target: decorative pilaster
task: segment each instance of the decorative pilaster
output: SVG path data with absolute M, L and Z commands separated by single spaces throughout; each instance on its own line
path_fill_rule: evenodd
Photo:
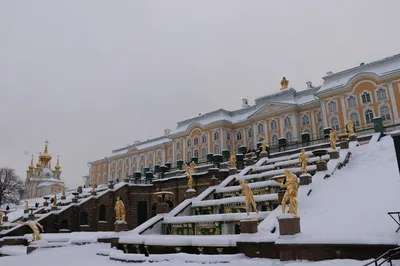
M 320 104 L 321 106 L 321 117 L 324 129 L 325 128 L 326 128 L 328 124 L 327 122 L 328 120 L 326 110 L 325 103 L 322 99 Z
M 296 141 L 300 139 L 299 136 L 299 132 L 298 128 L 299 123 L 298 118 L 298 114 L 295 112 L 293 112 L 293 121 L 294 119 L 293 124 L 293 140 L 297 140 Z
M 394 122 L 397 123 L 399 122 L 399 111 L 397 105 L 396 99 L 394 93 L 393 82 L 388 82 L 387 84 L 388 90 L 390 97 L 390 102 L 393 110 L 393 114 Z
M 316 122 L 315 113 L 314 115 L 314 111 L 313 109 L 310 113 L 312 114 L 310 114 L 311 124 L 311 136 L 315 137 L 313 136 L 317 135 L 316 124 L 317 123 L 319 122 L 317 120 Z

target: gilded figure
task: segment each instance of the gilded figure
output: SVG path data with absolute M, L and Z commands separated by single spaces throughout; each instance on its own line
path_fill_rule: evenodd
M 53 198 L 53 206 L 56 206 L 57 204 L 57 198 L 56 193 Z
M 0 209 L 0 225 L 3 224 L 3 220 L 4 212 L 3 213 Z M 1 229 L 0 228 L 0 230 L 1 230 Z
M 120 197 L 117 197 L 117 201 L 116 201 L 114 209 L 116 214 L 116 219 L 117 221 L 121 221 L 125 222 L 126 214 L 124 203 L 120 199 Z
M 286 177 L 286 182 L 285 184 L 281 184 L 281 187 L 287 189 L 282 200 L 282 213 L 285 213 L 286 209 L 286 204 L 290 199 L 289 212 L 290 213 L 297 216 L 297 209 L 298 203 L 296 198 L 298 193 L 298 185 L 297 176 L 293 174 L 288 170 L 287 169 L 283 171 Z
M 41 240 L 42 238 L 40 232 L 42 231 L 43 233 L 43 226 L 39 223 L 35 221 L 29 221 L 25 222 L 18 222 L 21 224 L 29 226 L 33 232 L 32 237 L 33 237 L 33 241 Z
M 25 205 L 24 209 L 27 210 L 29 209 L 28 202 L 29 201 L 25 200 Z
M 236 167 L 237 169 L 236 160 L 236 155 L 234 154 L 232 154 L 230 158 L 230 167 L 235 169 Z
M 64 186 L 62 189 L 62 196 L 64 196 L 65 198 L 66 194 L 66 190 Z
M 250 210 L 250 205 L 252 205 L 255 212 L 258 213 L 257 205 L 256 204 L 254 199 L 253 194 L 247 182 L 248 181 L 242 180 L 240 182 L 240 187 L 241 185 L 242 192 L 241 196 L 245 196 L 245 203 L 247 216 L 249 216 Z
M 265 153 L 266 152 L 267 144 L 266 140 L 264 140 L 266 139 L 262 140 L 261 144 L 262 152 Z
M 280 84 L 281 84 L 281 89 L 285 89 L 288 88 L 289 81 L 284 77 L 283 77 Z
M 193 189 L 193 177 L 192 175 L 195 169 L 196 165 L 193 161 L 190 165 L 191 166 L 186 165 L 185 168 L 187 175 L 188 183 L 188 187 L 189 189 Z
M 307 154 L 306 154 L 304 149 L 302 149 L 298 159 L 301 163 L 302 174 L 306 174 L 307 172 L 307 163 L 309 158 Z
M 332 149 L 335 150 L 336 150 L 336 143 L 338 139 L 338 135 L 336 131 L 335 130 L 331 130 L 329 134 L 330 140 L 330 144 Z
M 348 136 L 350 136 L 354 134 L 355 134 L 355 126 L 351 119 L 349 117 L 347 123 L 346 121 L 346 126 L 348 134 Z

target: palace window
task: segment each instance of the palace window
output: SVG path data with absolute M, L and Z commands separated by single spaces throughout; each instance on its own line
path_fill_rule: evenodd
M 220 132 L 216 131 L 214 133 L 214 140 L 219 140 L 219 133 Z
M 157 157 L 161 157 L 161 151 L 158 151 L 157 153 Z
M 207 142 L 207 139 L 205 135 L 202 135 L 202 142 L 203 144 Z
M 192 154 L 190 150 L 189 152 L 188 150 L 187 155 L 186 161 L 189 162 L 191 161 Z
M 340 130 L 340 126 L 338 118 L 334 117 L 332 118 L 331 119 L 331 128 L 334 130 L 338 131 Z
M 228 143 L 227 148 L 227 150 L 231 151 L 231 147 Z
M 324 137 L 324 128 L 325 127 L 321 126 L 319 128 L 319 137 L 322 138 Z
M 203 147 L 202 150 L 202 159 L 206 159 L 207 155 L 207 149 Z
M 284 119 L 284 123 L 285 127 L 287 127 L 291 126 L 291 121 L 290 117 L 285 117 Z
M 304 115 L 302 118 L 302 122 L 303 126 L 311 124 L 310 123 L 310 119 L 308 115 Z
M 196 145 L 197 147 L 199 140 L 197 136 L 193 138 L 195 139 L 193 141 L 194 145 Z
M 328 104 L 328 108 L 329 112 L 337 112 L 337 105 L 335 101 L 330 101 Z
M 387 98 L 386 90 L 382 88 L 379 88 L 376 93 L 377 93 L 377 97 L 379 101 L 384 100 L 388 99 Z
M 192 142 L 191 141 L 190 137 L 188 140 L 187 138 L 187 147 L 190 147 Z
M 277 135 L 273 135 L 272 138 L 272 145 L 274 146 L 278 145 L 278 136 Z
M 141 155 L 140 158 L 141 161 L 144 161 L 144 155 Z
M 197 158 L 199 157 L 198 154 L 199 156 L 198 152 L 197 148 L 194 152 L 194 157 L 198 157 Z
M 169 148 L 168 153 L 170 155 L 172 155 L 173 151 L 172 148 Z
M 176 160 L 178 161 L 181 160 L 181 156 L 179 152 L 178 152 L 176 156 Z
M 364 92 L 361 97 L 362 99 L 362 103 L 364 104 L 371 103 L 371 94 L 367 92 Z
M 277 121 L 276 120 L 272 120 L 270 123 L 271 127 L 271 130 L 276 131 L 277 129 Z
M 356 97 L 352 95 L 350 97 L 349 96 L 347 100 L 348 102 L 348 107 L 355 107 L 357 104 Z
M 373 123 L 373 119 L 374 115 L 372 111 L 373 110 L 369 110 L 365 111 L 365 116 L 366 124 L 370 124 Z
M 360 126 L 360 122 L 359 115 L 356 113 L 352 113 L 350 116 L 351 121 L 353 122 L 354 126 L 358 127 Z
M 386 106 L 382 106 L 380 109 L 380 114 L 382 118 L 383 121 L 386 121 L 391 120 L 391 116 L 389 107 Z
M 287 132 L 286 135 L 286 137 L 287 143 L 291 143 L 292 141 L 292 133 L 291 132 Z
M 227 140 L 230 140 L 231 139 L 231 135 L 229 131 L 228 132 L 227 130 L 226 135 Z
M 238 131 L 236 134 L 236 139 L 238 140 L 242 140 L 242 135 L 241 131 Z
M 248 136 L 249 138 L 253 137 L 253 130 L 250 128 L 248 131 Z
M 214 154 L 219 154 L 220 152 L 219 147 L 220 146 L 216 145 L 214 147 Z
M 149 160 L 152 160 L 153 158 L 153 153 L 149 153 L 148 158 L 149 156 Z
M 180 142 L 178 142 L 180 141 L 176 142 L 176 149 L 179 150 L 180 148 Z
M 322 112 L 318 111 L 316 116 L 317 118 L 317 122 L 321 122 L 322 121 L 321 117 L 321 113 Z
M 258 134 L 263 133 L 264 133 L 264 125 L 262 124 L 258 124 Z

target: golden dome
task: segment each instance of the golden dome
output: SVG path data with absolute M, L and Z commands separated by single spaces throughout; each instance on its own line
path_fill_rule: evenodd
M 37 163 L 36 166 L 37 168 L 41 168 L 42 164 L 41 166 L 40 155 L 41 157 L 41 151 L 39 154 L 39 158 Z
M 32 171 L 34 170 L 34 165 L 33 160 L 34 156 L 32 154 L 31 162 L 29 166 L 28 167 L 29 170 Z
M 48 166 L 48 164 L 51 160 L 52 158 L 50 154 L 48 152 L 48 143 L 50 142 L 46 141 L 45 142 L 45 147 L 44 151 L 39 157 L 40 162 L 44 165 L 47 166 Z
M 59 164 L 59 157 L 60 157 L 58 154 L 57 159 L 57 163 L 55 167 L 56 172 L 57 171 L 60 171 L 61 167 Z

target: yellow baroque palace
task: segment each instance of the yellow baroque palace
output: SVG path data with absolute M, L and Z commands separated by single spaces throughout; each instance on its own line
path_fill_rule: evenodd
M 242 109 L 231 111 L 220 109 L 178 122 L 175 130 L 166 129 L 163 136 L 141 142 L 138 141 L 129 146 L 114 150 L 110 156 L 89 163 L 90 169 L 89 178 L 96 176 L 99 184 L 106 183 L 111 180 L 122 180 L 125 175 L 148 168 L 152 170 L 155 165 L 161 165 L 169 162 L 175 167 L 177 160 L 190 161 L 192 157 L 198 157 L 199 161 L 205 161 L 208 153 L 219 154 L 224 150 L 237 151 L 238 147 L 242 145 L 253 149 L 261 139 L 266 139 L 270 147 L 277 146 L 279 138 L 286 138 L 287 143 L 294 143 L 301 140 L 301 134 L 306 132 L 310 134 L 312 140 L 324 138 L 324 128 L 330 127 L 342 133 L 346 132 L 345 125 L 348 119 L 352 120 L 357 130 L 373 127 L 373 117 L 381 117 L 385 126 L 395 125 L 399 123 L 400 86 L 400 54 L 380 60 L 335 73 L 328 72 L 321 86 L 313 86 L 311 82 L 306 82 L 307 86 L 305 90 L 297 91 L 289 86 L 289 82 L 286 78 L 282 79 L 280 89 L 275 93 L 255 99 L 255 105 L 249 105 L 247 98 L 242 100 Z

